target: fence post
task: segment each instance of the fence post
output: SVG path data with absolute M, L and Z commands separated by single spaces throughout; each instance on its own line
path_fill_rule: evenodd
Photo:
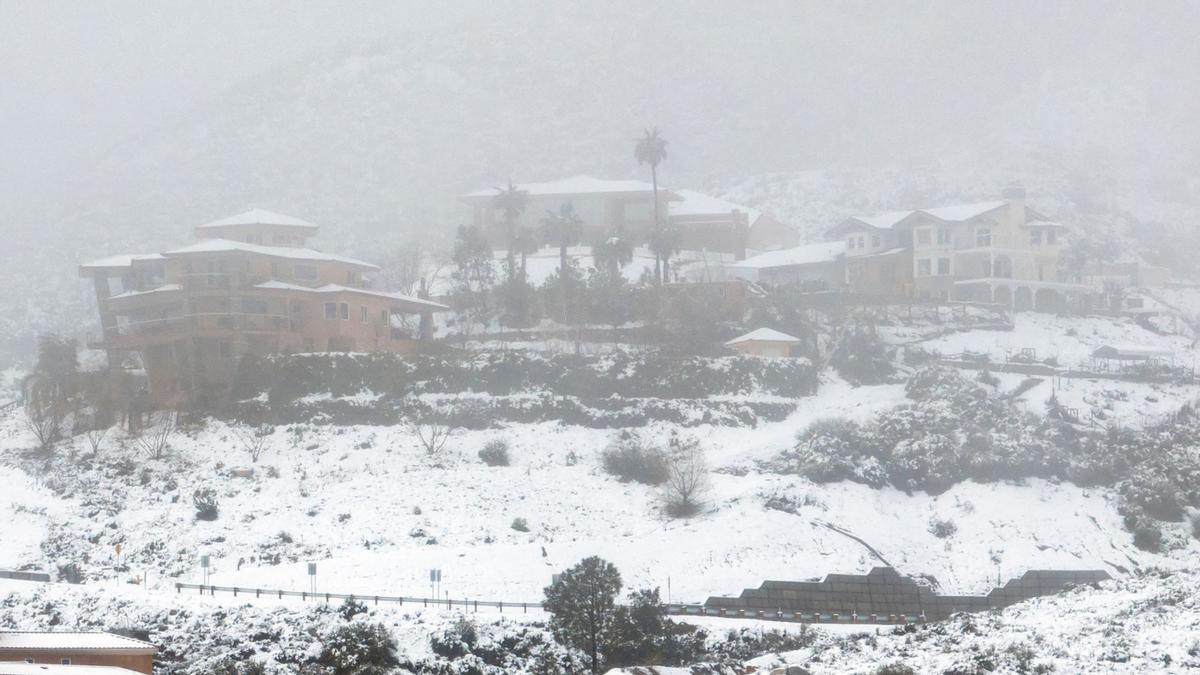
M 238 593 L 238 587 L 234 587 L 233 589 L 233 593 L 234 597 L 237 597 Z
M 255 594 L 256 599 L 261 597 L 261 589 L 256 589 Z
M 503 613 L 503 602 L 501 601 L 502 602 L 498 602 L 499 612 L 502 613 Z
M 374 596 L 374 604 L 377 605 L 378 605 L 379 601 L 379 596 Z

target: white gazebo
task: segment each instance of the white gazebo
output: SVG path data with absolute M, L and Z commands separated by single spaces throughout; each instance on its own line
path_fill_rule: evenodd
M 803 344 L 800 339 L 782 332 L 764 327 L 734 338 L 726 342 L 725 346 L 744 354 L 768 357 L 788 357 L 793 356 L 793 350 Z

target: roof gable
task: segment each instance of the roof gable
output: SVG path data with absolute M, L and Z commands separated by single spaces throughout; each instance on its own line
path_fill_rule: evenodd
M 274 225 L 303 228 L 315 231 L 319 229 L 317 225 L 294 217 L 258 208 L 254 208 L 247 211 L 197 226 L 196 229 L 205 229 L 244 225 Z
M 725 345 L 730 346 L 747 342 L 756 341 L 781 342 L 797 344 L 803 343 L 800 339 L 777 330 L 763 327 L 754 330 L 750 332 L 727 341 Z
M 517 184 L 514 187 L 530 196 L 562 195 L 652 193 L 655 187 L 650 183 L 635 179 L 601 179 L 586 175 L 579 175 L 568 178 L 552 181 Z M 479 190 L 463 195 L 463 199 L 469 200 L 490 199 L 496 197 L 502 189 L 494 187 Z M 658 189 L 660 194 L 672 201 L 680 198 L 678 194 L 660 185 Z

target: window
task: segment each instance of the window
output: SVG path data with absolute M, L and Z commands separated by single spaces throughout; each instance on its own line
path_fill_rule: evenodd
M 353 287 L 357 287 L 359 284 L 359 280 L 360 278 L 358 272 L 352 270 L 348 270 L 346 275 L 347 279 L 347 285 Z
M 951 274 L 951 262 L 949 258 L 942 257 L 937 259 L 937 274 L 940 276 L 947 276 Z
M 388 310 L 384 309 L 386 310 L 381 310 L 380 317 L 381 323 L 388 326 L 390 318 Z
M 244 313 L 264 315 L 268 313 L 268 304 L 266 300 L 258 298 L 242 298 L 242 308 Z
M 878 233 L 871 235 L 871 248 L 879 248 L 880 241 Z
M 1041 245 L 1042 241 L 1042 230 L 1035 228 L 1030 231 L 1030 244 L 1035 246 Z
M 332 302 L 324 303 L 324 315 L 326 320 L 335 320 L 337 317 L 337 304 Z
M 1046 244 L 1053 245 L 1057 243 L 1057 236 L 1055 230 L 1047 230 L 1046 235 Z
M 360 308 L 360 321 L 363 323 L 367 323 L 369 319 L 368 318 L 368 310 L 367 306 L 363 305 Z
M 921 276 L 923 277 L 931 275 L 931 261 L 927 258 L 923 258 L 917 260 L 917 276 Z
M 866 249 L 866 235 L 859 235 L 858 238 L 857 247 L 860 249 Z
M 71 665 L 71 659 L 69 658 L 61 658 L 60 661 L 60 665 Z
M 921 228 L 916 231 L 917 243 L 920 246 L 928 246 L 931 242 L 931 231 L 927 228 Z
M 976 236 L 976 247 L 992 247 L 992 235 L 990 227 L 980 227 L 975 230 Z
M 206 265 L 206 279 L 208 287 L 220 287 L 223 285 L 224 261 L 209 261 Z
M 298 264 L 294 266 L 293 271 L 294 279 L 302 281 L 316 281 L 318 278 L 318 268 L 314 265 Z
M 942 227 L 937 229 L 937 245 L 948 245 L 952 243 L 951 229 Z
M 856 248 L 857 236 L 850 236 L 847 241 L 847 248 L 852 249 Z
M 342 320 L 349 320 L 349 307 L 348 303 L 340 303 L 340 315 Z

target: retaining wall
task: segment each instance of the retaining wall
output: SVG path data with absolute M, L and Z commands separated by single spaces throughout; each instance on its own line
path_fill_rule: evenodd
M 1087 584 L 1109 579 L 1107 572 L 1095 570 L 1032 570 L 983 596 L 940 595 L 889 567 L 876 567 L 866 575 L 829 574 L 821 581 L 806 582 L 786 581 L 766 581 L 757 588 L 744 590 L 739 597 L 709 597 L 704 607 L 727 613 L 750 615 L 788 613 L 838 615 L 842 620 L 856 615 L 863 618 L 873 615 L 881 617 L 901 616 L 940 620 L 955 612 L 984 610 L 1008 606 L 1027 599 L 1058 593 L 1074 585 Z

